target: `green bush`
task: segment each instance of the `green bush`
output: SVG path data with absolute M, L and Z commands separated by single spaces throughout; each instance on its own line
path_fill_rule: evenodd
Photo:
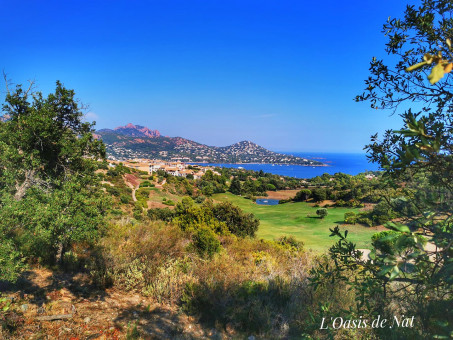
M 168 208 L 156 208 L 154 209 L 149 209 L 147 213 L 149 218 L 152 220 L 160 220 L 164 221 L 169 222 L 175 217 L 175 215 L 174 211 L 173 211 Z
M 140 189 L 136 191 L 136 198 L 139 200 L 147 200 L 149 199 L 150 189 L 146 188 L 140 188 Z
M 211 257 L 216 253 L 220 251 L 221 247 L 220 242 L 217 237 L 215 233 L 210 229 L 204 228 L 200 228 L 194 232 L 193 237 L 192 235 L 193 244 L 197 250 L 200 255 L 208 255 L 206 256 Z
M 131 197 L 130 197 L 126 195 L 121 195 L 120 198 L 121 203 L 126 204 L 130 203 Z
M 175 206 L 176 204 L 175 202 L 169 199 L 162 202 L 162 203 L 169 206 Z
M 116 197 L 119 197 L 121 193 L 119 189 L 117 187 L 113 187 L 107 184 L 106 183 L 105 187 L 107 191 L 107 192 Z
M 366 214 L 358 214 L 357 217 L 356 222 L 362 224 L 367 225 L 365 226 L 372 227 L 373 225 L 373 221 L 369 218 L 368 218 Z
M 316 210 L 316 214 L 322 219 L 326 217 L 328 214 L 328 212 L 326 208 L 321 208 Z
M 153 185 L 150 181 L 146 180 L 142 182 L 141 182 L 139 186 L 140 188 L 145 187 L 154 187 L 154 183 Z
M 406 249 L 415 246 L 415 242 L 413 238 L 405 237 L 398 241 L 398 237 L 402 233 L 392 230 L 386 230 L 373 234 L 372 239 L 372 244 L 375 248 L 383 253 L 392 254 L 396 254 L 397 248 L 402 249 Z M 425 245 L 427 241 L 425 237 L 421 235 L 418 235 L 418 239 Z
M 294 236 L 280 236 L 275 242 L 280 245 L 284 247 L 288 248 L 292 250 L 302 250 L 304 246 L 304 243 L 300 241 L 297 241 Z
M 386 230 L 388 231 L 383 231 L 373 234 L 371 240 L 372 240 L 372 244 L 376 249 L 381 251 L 385 253 L 393 254 L 395 249 L 394 245 L 395 247 L 396 238 L 392 238 L 392 236 L 398 236 L 399 234 L 398 232 L 391 230 Z
M 0 279 L 6 281 L 15 282 L 20 274 L 26 267 L 20 254 L 15 248 L 12 241 L 7 239 L 3 239 L 0 243 Z
M 239 207 L 234 205 L 229 202 L 224 202 L 213 206 L 211 209 L 215 217 L 218 221 L 226 223 L 227 226 L 230 232 L 240 237 L 244 237 L 249 236 L 254 237 L 258 229 L 260 223 L 258 219 L 252 214 L 243 212 Z
M 357 214 L 356 216 L 355 212 L 346 212 L 344 215 L 344 222 L 348 224 L 356 224 L 357 218 Z

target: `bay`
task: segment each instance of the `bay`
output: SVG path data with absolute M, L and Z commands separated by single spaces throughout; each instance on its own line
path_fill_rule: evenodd
M 364 153 L 330 153 L 308 152 L 296 152 L 292 153 L 284 152 L 279 153 L 290 154 L 299 157 L 317 160 L 328 165 L 325 167 L 315 167 L 295 165 L 263 164 L 243 164 L 207 163 L 190 163 L 195 164 L 232 168 L 243 168 L 247 170 L 252 170 L 257 171 L 264 170 L 262 172 L 298 178 L 312 178 L 325 173 L 334 174 L 339 172 L 347 174 L 354 175 L 367 171 L 375 171 L 379 170 L 378 164 L 370 163 Z

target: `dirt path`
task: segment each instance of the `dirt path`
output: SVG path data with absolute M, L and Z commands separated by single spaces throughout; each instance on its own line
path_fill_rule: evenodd
M 132 198 L 135 203 L 137 201 L 135 193 L 140 184 L 140 180 L 136 177 L 135 176 L 130 174 L 126 174 L 124 177 L 124 181 L 128 187 L 130 187 L 132 190 Z
M 137 201 L 135 193 L 136 193 L 136 188 L 130 183 L 126 181 L 125 180 L 126 185 L 132 189 L 132 198 L 135 203 Z
M 161 184 L 156 183 L 155 187 L 158 188 L 162 188 L 165 183 L 166 185 L 166 179 L 164 179 Z

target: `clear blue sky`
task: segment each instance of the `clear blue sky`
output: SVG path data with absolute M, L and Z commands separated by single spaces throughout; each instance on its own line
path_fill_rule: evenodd
M 1 45 L 0 66 L 15 83 L 24 83 L 29 79 L 35 79 L 40 90 L 46 93 L 52 90 L 57 79 L 75 90 L 82 102 L 90 106 L 88 119 L 97 121 L 97 128 L 113 128 L 130 122 L 160 130 L 163 135 L 186 137 L 205 144 L 223 146 L 247 139 L 275 151 L 305 151 L 360 152 L 372 133 L 400 127 L 400 119 L 386 111 L 371 110 L 367 103 L 354 103 L 353 98 L 363 90 L 371 56 L 385 57 L 384 46 L 386 39 L 380 31 L 388 16 L 401 17 L 406 1 L 264 1 L 230 0 L 226 1 L 172 0 L 147 1 L 2 1 L 0 17 Z

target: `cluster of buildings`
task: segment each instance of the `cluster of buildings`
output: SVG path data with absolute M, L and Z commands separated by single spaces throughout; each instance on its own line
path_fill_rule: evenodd
M 180 177 L 193 177 L 193 179 L 199 179 L 205 174 L 207 170 L 211 170 L 214 174 L 219 175 L 221 174 L 212 169 L 212 167 L 208 167 L 196 165 L 192 165 L 184 163 L 180 161 L 167 161 L 155 159 L 154 160 L 142 159 L 132 159 L 134 160 L 119 161 L 109 160 L 110 166 L 114 166 L 117 164 L 122 163 L 124 166 L 142 171 L 148 172 L 150 174 L 160 171 L 163 171 L 168 174 L 173 176 Z

